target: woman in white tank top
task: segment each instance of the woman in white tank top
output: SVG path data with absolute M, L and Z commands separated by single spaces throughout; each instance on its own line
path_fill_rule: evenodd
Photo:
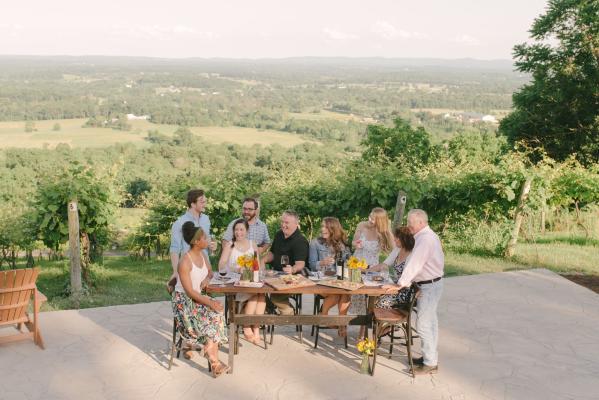
M 219 262 L 219 272 L 239 272 L 239 267 L 237 264 L 237 258 L 242 255 L 248 255 L 253 256 L 255 252 L 258 256 L 258 249 L 254 242 L 247 239 L 247 234 L 249 229 L 249 225 L 245 219 L 237 219 L 232 226 L 233 232 L 232 245 L 224 247 Z M 246 302 L 242 312 L 245 314 L 261 315 L 265 313 L 266 303 L 264 294 L 237 294 L 235 299 L 241 303 Z M 259 345 L 260 341 L 259 325 L 243 326 L 243 332 L 246 339 L 254 344 Z M 263 269 L 262 264 L 259 268 Z
M 380 254 L 383 253 L 387 254 L 393 250 L 394 246 L 393 236 L 390 230 L 387 212 L 383 209 L 378 207 L 372 210 L 367 221 L 360 222 L 357 227 L 352 244 L 355 249 L 354 256 L 360 259 L 365 259 L 368 265 L 378 265 Z M 350 314 L 365 314 L 367 309 L 367 304 L 366 296 L 362 295 L 351 295 L 351 301 Z M 365 326 L 360 326 L 359 341 L 364 337 L 365 331 Z
M 230 367 L 218 360 L 218 348 L 220 344 L 228 343 L 224 326 L 223 307 L 221 303 L 202 293 L 203 285 L 208 282 L 212 275 L 209 261 L 203 251 L 208 245 L 207 238 L 201 228 L 194 226 L 193 222 L 186 222 L 182 228 L 184 240 L 192 247 L 182 258 L 178 266 L 178 281 L 173 292 L 172 305 L 177 327 L 182 336 L 187 340 L 188 344 L 200 344 L 204 346 L 205 353 L 211 365 L 213 377 L 217 377 L 228 371 Z

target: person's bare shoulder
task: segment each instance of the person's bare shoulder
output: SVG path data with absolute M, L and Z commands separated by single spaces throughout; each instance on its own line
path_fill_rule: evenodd
M 191 266 L 191 262 L 188 256 L 184 255 L 186 256 L 181 257 L 180 261 L 179 262 L 179 270 L 190 270 Z
M 367 223 L 366 221 L 363 221 L 359 222 L 356 228 L 356 231 L 363 229 L 366 225 Z

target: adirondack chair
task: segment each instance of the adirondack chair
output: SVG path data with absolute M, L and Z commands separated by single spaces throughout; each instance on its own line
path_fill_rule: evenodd
M 33 338 L 35 344 L 44 349 L 42 337 L 40 333 L 38 315 L 41 304 L 48 299 L 42 293 L 38 291 L 35 283 L 39 273 L 39 267 L 4 271 L 0 271 L 0 327 L 11 325 L 15 325 L 19 333 L 8 335 L 4 335 L 0 334 L 0 344 Z M 33 296 L 33 319 L 31 319 L 28 310 L 29 303 Z M 27 328 L 28 332 L 22 330 L 23 324 Z

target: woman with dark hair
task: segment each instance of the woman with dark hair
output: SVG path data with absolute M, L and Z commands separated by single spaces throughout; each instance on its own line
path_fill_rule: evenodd
M 195 226 L 193 222 L 189 221 L 183 224 L 182 231 L 184 240 L 190 245 L 190 249 L 180 261 L 178 267 L 178 280 L 172 296 L 172 305 L 178 329 L 181 334 L 187 341 L 189 345 L 200 344 L 204 346 L 205 355 L 209 360 L 213 377 L 217 377 L 231 369 L 217 358 L 219 345 L 227 342 L 223 319 L 223 305 L 210 297 L 202 294 L 202 290 L 210 279 L 212 275 L 210 263 L 204 251 L 208 245 L 206 234 L 201 228 Z M 186 358 L 190 357 L 187 351 Z
M 415 240 L 408 227 L 402 226 L 395 228 L 393 232 L 396 248 L 385 262 L 371 268 L 373 270 L 380 270 L 385 268 L 389 268 L 388 261 L 395 272 L 395 284 L 400 278 L 406 263 L 407 259 L 415 245 Z M 412 294 L 410 288 L 405 288 L 396 293 L 383 295 L 379 297 L 375 305 L 376 308 L 388 309 L 401 307 L 409 302 Z M 393 261 L 389 259 L 393 257 Z
M 232 229 L 233 233 L 231 245 L 224 247 L 219 261 L 219 272 L 239 272 L 240 268 L 237 264 L 238 257 L 243 256 L 255 256 L 259 257 L 259 250 L 256 244 L 247 238 L 249 227 L 247 220 L 241 218 L 233 222 Z M 260 315 L 264 314 L 266 306 L 265 294 L 254 294 L 238 293 L 236 296 L 236 302 L 245 303 L 243 314 Z M 247 340 L 257 345 L 260 343 L 260 334 L 258 325 L 252 326 L 243 326 L 244 335 Z
M 339 256 L 344 259 L 350 253 L 347 241 L 347 235 L 343 229 L 338 219 L 333 217 L 325 217 L 321 224 L 321 236 L 311 241 L 309 251 L 309 266 L 312 271 L 318 271 L 335 265 L 335 257 Z M 336 305 L 338 306 L 339 315 L 346 315 L 350 305 L 350 295 L 329 295 L 324 297 L 321 314 L 327 315 L 330 309 Z M 346 331 L 345 327 L 339 327 L 339 336 L 346 336 Z

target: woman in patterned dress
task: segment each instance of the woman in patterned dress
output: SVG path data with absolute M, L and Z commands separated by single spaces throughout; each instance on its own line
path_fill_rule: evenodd
M 172 305 L 177 327 L 182 336 L 187 340 L 188 344 L 200 344 L 204 346 L 205 355 L 210 362 L 212 373 L 215 378 L 228 371 L 230 367 L 218 360 L 218 346 L 227 342 L 224 326 L 223 307 L 221 303 L 202 293 L 202 289 L 206 286 L 212 275 L 209 260 L 203 251 L 208 245 L 206 235 L 202 229 L 195 226 L 193 222 L 189 221 L 182 226 L 183 238 L 191 247 L 181 260 L 178 266 L 178 280 L 173 293 Z
M 377 207 L 372 210 L 367 221 L 360 222 L 357 227 L 354 236 L 352 244 L 355 249 L 354 256 L 359 259 L 365 259 L 367 264 L 373 266 L 379 264 L 379 258 L 381 253 L 388 253 L 392 251 L 394 247 L 393 236 L 389 227 L 389 219 L 386 211 L 382 208 Z M 352 295 L 350 313 L 355 314 L 366 314 L 366 296 L 362 295 Z M 366 329 L 363 325 L 360 329 L 359 339 L 363 337 Z
M 394 277 L 395 284 L 400 278 L 408 257 L 413 249 L 415 244 L 415 240 L 407 226 L 396 227 L 393 231 L 396 249 L 390 256 L 394 258 L 371 268 L 373 270 L 381 270 L 390 266 L 385 263 L 389 261 L 395 272 Z M 378 298 L 375 307 L 383 309 L 401 308 L 407 304 L 410 300 L 412 295 L 411 288 L 405 288 L 396 293 L 383 295 Z

